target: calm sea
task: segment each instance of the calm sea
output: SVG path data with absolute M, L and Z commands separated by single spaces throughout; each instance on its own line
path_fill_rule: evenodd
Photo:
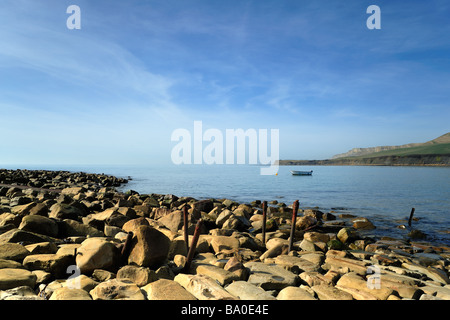
M 294 167 L 288 166 L 281 166 L 277 175 L 271 176 L 260 175 L 260 167 L 245 165 L 156 165 L 151 167 L 104 166 L 100 167 L 50 166 L 38 168 L 43 169 L 78 171 L 109 174 L 132 179 L 122 190 L 132 189 L 142 194 L 149 193 L 172 194 L 179 196 L 191 196 L 198 199 L 209 198 L 228 198 L 240 202 L 250 202 L 256 200 L 275 200 L 289 204 L 298 199 L 302 208 L 316 207 L 325 212 L 333 210 L 337 213 L 347 213 L 367 217 L 378 227 L 369 233 L 376 236 L 385 235 L 402 238 L 409 232 L 395 227 L 401 224 L 406 225 L 411 209 L 415 208 L 415 217 L 420 220 L 413 222 L 413 227 L 427 233 L 432 242 L 450 245 L 450 168 L 428 167 L 329 166 Z M 313 170 L 313 176 L 292 176 L 289 170 Z M 28 166 L 18 168 L 39 169 Z M 11 165 L 6 168 L 16 168 Z

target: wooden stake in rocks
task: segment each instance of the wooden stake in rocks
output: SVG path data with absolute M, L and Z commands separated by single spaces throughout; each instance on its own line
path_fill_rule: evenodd
M 188 212 L 187 203 L 184 207 L 184 216 L 183 214 L 184 222 L 184 239 L 186 246 L 187 251 L 185 252 L 189 252 L 189 246 L 188 229 Z
M 127 237 L 121 251 L 121 258 L 123 262 L 123 263 L 127 263 L 127 261 L 130 251 L 132 244 L 133 232 L 129 231 L 131 232 L 128 232 Z
M 413 217 L 415 210 L 415 208 L 412 208 L 408 222 L 409 227 L 411 227 Z
M 288 252 L 289 252 L 292 250 L 294 238 L 296 221 L 297 214 L 299 206 L 299 201 L 297 200 L 295 200 L 293 204 L 292 224 L 291 228 L 289 245 Z
M 185 267 L 184 268 L 184 272 L 188 273 L 190 269 L 190 267 L 196 248 L 198 240 L 200 235 L 200 231 L 203 221 L 202 219 L 199 219 L 196 225 L 193 237 L 190 248 L 189 247 L 188 255 L 186 261 Z
M 267 211 L 267 201 L 263 201 L 263 216 L 262 233 L 262 241 L 264 245 L 266 241 L 266 229 Z

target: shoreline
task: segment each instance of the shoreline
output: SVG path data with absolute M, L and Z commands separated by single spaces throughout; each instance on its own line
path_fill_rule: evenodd
M 263 207 L 261 201 L 239 203 L 229 199 L 197 199 L 167 194 L 140 194 L 135 191 L 119 192 L 116 187 L 123 188 L 129 180 L 105 175 L 42 170 L 0 170 L 0 299 L 78 299 L 113 299 L 120 295 L 133 300 L 150 299 L 203 299 L 204 288 L 214 292 L 212 300 L 231 299 L 246 299 L 283 300 L 308 299 L 321 300 L 330 298 L 351 300 L 450 299 L 450 247 L 431 243 L 413 236 L 422 236 L 419 230 L 408 240 L 385 237 L 375 238 L 363 235 L 366 231 L 377 227 L 367 218 L 343 214 L 339 215 L 314 209 L 298 209 L 293 229 L 293 206 L 274 203 L 267 207 L 264 242 L 263 237 Z M 78 290 L 68 290 L 69 276 L 65 270 L 74 264 L 79 268 L 81 285 Z M 375 291 L 367 286 L 372 279 L 370 272 L 372 267 L 377 269 L 382 288 Z M 186 244 L 183 221 L 185 206 L 188 219 L 188 242 Z M 3 269 L 13 269 L 16 280 L 6 279 Z M 127 292 L 105 294 L 119 287 L 127 288 Z M 17 293 L 22 285 L 28 287 L 27 294 Z M 187 247 L 195 247 L 190 260 Z M 170 287 L 170 294 L 162 294 Z
M 360 157 L 352 157 L 332 159 L 316 160 L 279 160 L 277 165 L 324 165 L 347 166 L 417 166 L 424 167 L 422 166 L 439 167 L 450 167 L 450 155 L 446 154 L 436 154 L 434 155 L 420 155 L 398 156 L 390 156 L 368 157 L 364 158 Z
M 325 164 L 309 163 L 305 164 L 301 161 L 325 161 L 323 160 L 301 160 L 295 164 L 292 164 L 296 162 L 295 161 L 283 164 L 278 164 L 281 166 L 369 166 L 390 167 L 450 167 L 450 164 L 396 164 Z M 289 161 L 291 160 L 287 160 L 285 161 Z

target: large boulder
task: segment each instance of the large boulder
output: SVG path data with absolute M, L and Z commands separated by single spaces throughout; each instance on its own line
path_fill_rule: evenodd
M 21 221 L 21 217 L 10 212 L 5 212 L 0 214 L 0 226 L 3 226 L 12 225 L 16 227 L 18 227 L 19 226 Z
M 0 259 L 0 269 L 9 268 L 18 269 L 22 269 L 24 268 L 22 264 L 19 262 L 11 260 L 4 259 Z
M 217 226 L 222 227 L 225 222 L 233 215 L 232 211 L 228 210 L 229 209 L 224 209 L 218 216 L 215 222 Z
M 270 293 L 259 287 L 246 281 L 235 281 L 224 288 L 233 295 L 237 297 L 242 300 L 275 300 L 275 297 L 270 294 Z
M 212 199 L 207 199 L 205 200 L 200 200 L 195 202 L 191 204 L 191 208 L 187 211 L 191 214 L 191 221 L 195 221 L 201 218 L 201 212 L 209 213 L 214 207 L 214 203 Z
M 339 230 L 336 237 L 343 243 L 349 243 L 356 239 L 356 234 L 352 228 L 343 228 Z
M 34 208 L 36 205 L 35 201 L 30 203 L 25 204 L 21 205 L 18 205 L 11 208 L 11 213 L 21 216 L 25 216 L 29 214 L 32 208 Z
M 272 264 L 268 264 L 260 262 L 248 262 L 244 264 L 245 267 L 250 269 L 250 276 L 248 282 L 264 289 L 265 290 L 280 290 L 288 286 L 296 286 L 298 280 L 298 276 L 291 272 L 278 265 Z
M 10 202 L 10 206 L 13 207 L 18 205 L 22 205 L 27 204 L 32 202 L 32 198 L 27 196 L 19 196 L 11 198 Z
M 21 286 L 28 286 L 34 288 L 36 281 L 36 276 L 30 271 L 24 269 L 8 268 L 0 269 L 0 290 L 7 290 L 13 288 Z
M 361 218 L 357 218 L 352 220 L 353 224 L 353 228 L 360 230 L 369 230 L 374 229 L 376 228 L 371 221 L 366 218 L 362 217 Z
M 196 265 L 194 263 L 193 269 L 195 269 L 195 274 L 200 275 L 205 275 L 216 280 L 219 284 L 223 286 L 230 283 L 234 281 L 240 280 L 240 277 L 236 274 L 232 272 L 217 266 L 205 263 L 204 264 L 200 264 Z
M 133 234 L 135 233 L 135 229 L 142 225 L 148 226 L 150 225 L 148 221 L 145 217 L 142 217 L 138 218 L 130 220 L 123 225 L 122 227 L 123 231 L 128 232 L 133 232 Z
M 250 222 L 246 217 L 241 215 L 237 215 L 233 213 L 227 220 L 223 223 L 222 228 L 232 230 L 245 231 L 252 226 Z
M 339 289 L 331 285 L 323 284 L 319 284 L 321 285 L 315 285 L 311 287 L 320 300 L 353 300 L 353 296 L 349 293 Z
M 117 207 L 117 212 L 131 219 L 133 219 L 137 217 L 137 213 L 136 212 L 133 208 L 127 207 Z
M 79 217 L 83 216 L 87 213 L 78 207 L 69 204 L 61 203 L 55 203 L 55 204 L 51 206 L 49 214 L 50 219 L 51 218 L 66 219 L 78 220 Z
M 316 224 L 317 223 L 317 219 L 311 216 L 301 216 L 296 218 L 296 229 L 299 230 L 303 230 L 312 226 Z
M 161 279 L 154 282 L 150 283 L 140 289 L 144 290 L 147 294 L 147 299 L 150 300 L 198 300 L 194 296 L 185 289 L 178 283 L 172 280 L 165 279 Z
M 40 242 L 42 243 L 37 243 L 26 245 L 25 248 L 32 254 L 52 254 L 57 253 L 58 250 L 58 246 L 53 242 Z M 69 244 L 64 244 L 67 245 Z
M 26 256 L 30 254 L 30 251 L 26 249 L 23 245 L 16 243 L 3 243 L 5 244 L 0 244 L 0 259 L 19 261 L 21 262 Z
M 393 290 L 383 285 L 383 286 L 372 288 L 369 285 L 368 280 L 363 279 L 363 277 L 353 272 L 342 275 L 336 284 L 336 288 L 349 293 L 357 300 L 386 300 L 392 293 L 393 295 Z
M 144 201 L 142 205 L 148 206 L 151 207 L 159 207 L 159 203 L 158 200 L 151 196 L 147 197 Z
M 299 287 L 289 286 L 283 289 L 279 292 L 277 296 L 277 300 L 317 300 L 311 293 L 304 289 Z
M 149 218 L 157 220 L 165 216 L 166 215 L 171 213 L 171 211 L 169 208 L 163 207 L 161 208 L 152 208 L 151 212 L 149 216 Z
M 69 288 L 72 289 L 81 289 L 87 292 L 88 292 L 95 288 L 99 283 L 90 277 L 87 276 L 82 274 L 76 276 L 76 274 L 71 275 L 69 279 L 65 281 L 64 286 Z M 71 269 L 72 273 L 77 270 L 73 268 Z
M 51 241 L 52 239 L 50 237 L 32 232 L 22 230 L 14 228 L 0 235 L 0 243 L 20 243 L 27 244 L 43 242 Z
M 124 280 L 112 279 L 101 283 L 89 292 L 93 300 L 145 300 L 145 297 L 138 286 L 129 280 Z
M 64 188 L 61 192 L 61 194 L 65 195 L 69 195 L 74 196 L 80 193 L 82 193 L 86 192 L 86 189 L 82 187 L 66 187 L 68 188 Z
M 180 273 L 173 279 L 183 287 L 191 294 L 196 298 L 200 300 L 236 300 L 237 298 L 224 289 L 224 288 L 213 279 L 208 276 L 202 275 L 192 275 L 188 274 Z
M 58 237 L 58 223 L 53 220 L 49 218 L 43 216 L 37 215 L 30 215 L 23 217 L 19 229 L 45 235 L 52 237 Z
M 223 250 L 228 250 L 237 249 L 241 246 L 238 239 L 234 237 L 220 236 L 214 236 L 211 240 L 211 246 L 214 251 L 216 254 Z
M 88 224 L 92 226 L 100 226 L 103 228 L 104 224 L 112 226 L 116 226 L 122 228 L 125 223 L 131 219 L 119 212 L 119 207 L 112 207 L 114 208 L 109 208 L 101 212 L 89 215 L 83 218 L 83 223 Z
M 304 216 L 310 216 L 318 220 L 322 219 L 323 214 L 324 213 L 319 210 L 313 209 L 305 209 L 303 213 Z
M 72 256 L 52 254 L 35 254 L 29 255 L 23 260 L 24 267 L 31 271 L 36 270 L 42 270 L 52 274 L 55 278 L 64 278 L 68 277 L 67 268 L 68 270 L 69 265 L 72 265 L 74 261 Z
M 330 239 L 330 237 L 329 235 L 325 233 L 313 232 L 306 232 L 304 235 L 304 239 L 308 240 L 312 242 L 323 242 L 327 243 Z
M 134 229 L 134 234 L 132 241 L 130 253 L 128 259 L 128 263 L 146 267 L 157 267 L 165 261 L 168 255 L 171 243 L 169 238 L 165 234 L 153 227 L 144 225 L 142 225 Z
M 152 270 L 146 267 L 140 267 L 133 265 L 127 265 L 118 270 L 116 278 L 119 280 L 127 280 L 131 281 L 140 287 L 144 286 L 154 281 L 158 280 L 156 273 Z
M 158 220 L 161 223 L 166 227 L 171 230 L 171 231 L 176 232 L 180 229 L 181 229 L 184 223 L 183 216 L 183 212 L 179 210 L 176 210 L 166 215 Z
M 115 270 L 120 259 L 120 251 L 114 244 L 107 240 L 103 238 L 88 238 L 87 240 L 83 241 L 82 245 L 78 248 L 77 253 L 76 260 L 76 264 L 80 270 L 84 274 L 88 274 L 97 269 Z
M 66 219 L 59 222 L 59 237 L 64 238 L 74 236 L 80 236 L 99 237 L 104 237 L 104 232 L 99 230 L 96 228 L 79 222 L 75 220 Z
M 66 287 L 63 287 L 56 289 L 52 294 L 49 300 L 92 300 L 92 299 L 88 292 L 82 289 L 70 288 Z
M 20 286 L 14 288 L 2 291 L 0 291 L 0 300 L 45 300 L 44 298 L 37 295 L 31 287 L 27 286 Z
M 287 255 L 278 255 L 274 260 L 275 264 L 281 266 L 285 269 L 297 274 L 304 272 L 308 272 L 319 271 L 320 267 L 320 264 L 316 264 L 300 257 L 291 256 Z

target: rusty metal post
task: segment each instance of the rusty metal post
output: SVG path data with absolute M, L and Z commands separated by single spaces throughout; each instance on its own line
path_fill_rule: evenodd
M 184 207 L 184 217 L 183 215 L 184 221 L 184 240 L 186 245 L 187 253 L 189 252 L 189 245 L 188 228 L 188 212 L 187 203 Z
M 267 210 L 267 201 L 263 201 L 263 216 L 262 233 L 262 241 L 264 245 L 266 242 L 266 228 Z
M 409 227 L 411 227 L 413 217 L 415 210 L 415 208 L 412 208 L 408 222 Z
M 128 256 L 131 248 L 131 244 L 133 236 L 133 232 L 129 231 L 128 234 L 124 244 L 121 251 L 121 258 L 123 263 L 127 263 Z
M 291 228 L 289 244 L 288 252 L 290 252 L 292 250 L 294 238 L 295 230 L 296 219 L 298 210 L 299 204 L 298 200 L 295 200 L 293 204 L 292 224 Z
M 185 266 L 184 267 L 184 272 L 189 273 L 190 269 L 190 266 L 195 252 L 198 240 L 200 235 L 200 231 L 203 221 L 202 219 L 199 219 L 196 225 L 192 241 L 188 253 Z

